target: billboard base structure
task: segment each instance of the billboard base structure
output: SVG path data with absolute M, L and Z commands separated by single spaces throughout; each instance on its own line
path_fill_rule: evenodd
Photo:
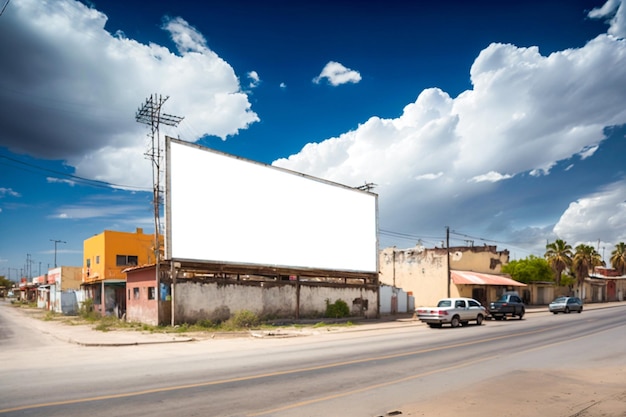
M 165 261 L 160 264 L 160 287 L 158 291 L 148 289 L 156 286 L 155 265 L 127 269 L 127 291 L 129 298 L 127 305 L 127 320 L 141 323 L 165 325 L 190 324 L 206 320 L 218 323 L 226 320 L 240 311 L 250 311 L 263 320 L 276 319 L 307 319 L 324 317 L 327 304 L 342 300 L 350 307 L 350 317 L 375 318 L 380 317 L 378 275 L 359 272 L 285 268 L 177 261 Z M 158 299 L 148 299 L 141 294 L 150 294 L 151 290 L 158 293 Z

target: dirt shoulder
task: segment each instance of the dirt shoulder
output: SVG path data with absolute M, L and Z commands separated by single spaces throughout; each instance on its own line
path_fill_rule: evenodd
M 404 416 L 471 417 L 480 417 L 502 415 L 510 417 L 545 416 L 558 417 L 626 417 L 626 367 L 583 370 L 526 370 L 501 378 L 496 378 L 470 388 L 446 393 L 421 403 L 405 405 L 399 409 Z

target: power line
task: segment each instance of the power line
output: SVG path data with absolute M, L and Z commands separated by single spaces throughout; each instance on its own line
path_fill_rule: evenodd
M 46 168 L 40 166 L 3 155 L 0 154 L 0 158 L 41 171 L 52 173 L 57 176 L 70 178 L 80 184 L 103 188 L 123 188 L 141 191 L 149 191 L 151 188 L 120 184 L 112 183 L 104 181 L 90 179 L 83 177 Z M 22 168 L 24 167 L 15 166 L 14 167 L 39 174 L 39 172 Z
M 6 8 L 9 3 L 10 0 L 6 0 L 5 4 L 4 5 L 0 11 L 0 17 L 3 14 Z

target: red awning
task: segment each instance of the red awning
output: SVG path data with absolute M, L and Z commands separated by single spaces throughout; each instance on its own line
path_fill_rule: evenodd
M 507 276 L 487 274 L 468 271 L 451 271 L 451 277 L 454 284 L 477 285 L 515 286 L 525 286 L 527 285 L 514 280 Z

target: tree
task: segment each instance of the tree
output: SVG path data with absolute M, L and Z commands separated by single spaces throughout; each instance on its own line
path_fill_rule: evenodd
M 616 248 L 612 251 L 610 261 L 613 269 L 617 270 L 620 275 L 626 275 L 626 245 L 624 242 L 620 242 L 614 247 Z
M 542 282 L 553 281 L 554 277 L 553 273 L 547 260 L 531 255 L 525 259 L 515 260 L 511 261 L 502 267 L 502 272 L 509 274 L 513 279 L 519 282 L 526 283 L 541 281 Z
M 8 289 L 12 288 L 14 284 L 13 282 L 8 279 L 4 276 L 0 276 L 0 287 L 5 287 Z
M 555 278 L 556 285 L 559 286 L 561 281 L 561 276 L 563 271 L 572 265 L 572 258 L 573 254 L 571 245 L 567 244 L 563 239 L 557 239 L 556 241 L 546 245 L 546 252 L 544 256 L 553 270 Z
M 586 277 L 588 277 L 590 270 L 597 266 L 601 266 L 603 263 L 601 256 L 592 245 L 579 244 L 575 249 L 576 251 L 572 260 L 572 265 L 577 281 L 578 287 L 582 286 Z

